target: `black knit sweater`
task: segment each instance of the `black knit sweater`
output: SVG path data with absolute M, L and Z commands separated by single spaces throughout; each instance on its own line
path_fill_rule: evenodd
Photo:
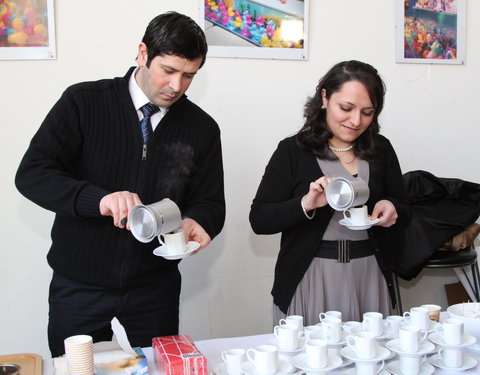
M 80 282 L 111 288 L 133 287 L 146 284 L 155 279 L 164 268 L 177 266 L 178 261 L 168 261 L 152 254 L 152 250 L 159 245 L 156 239 L 146 245 L 137 241 L 129 231 L 114 227 L 112 218 L 99 215 L 99 203 L 102 197 L 112 192 L 128 191 L 137 193 L 145 205 L 168 197 L 178 204 L 183 216 L 195 219 L 213 239 L 221 230 L 224 224 L 225 210 L 220 132 L 216 122 L 207 114 L 184 96 L 174 104 L 160 122 L 147 144 L 146 159 L 143 155 L 143 140 L 137 114 L 128 90 L 128 81 L 135 68 L 131 68 L 125 77 L 77 84 L 68 88 L 51 110 L 33 138 L 17 172 L 15 182 L 18 189 L 24 196 L 43 207 L 56 213 L 52 231 L 52 245 L 47 257 L 49 264 L 56 272 Z

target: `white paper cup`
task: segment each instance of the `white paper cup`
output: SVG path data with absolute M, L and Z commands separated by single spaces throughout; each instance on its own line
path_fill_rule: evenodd
M 93 342 L 92 337 L 87 335 L 77 335 L 75 336 L 71 336 L 64 340 L 65 352 L 68 373 L 71 375 L 90 375 L 94 374 Z

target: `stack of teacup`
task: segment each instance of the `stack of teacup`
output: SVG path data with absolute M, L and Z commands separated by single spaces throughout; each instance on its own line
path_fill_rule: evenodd
M 296 351 L 303 348 L 303 338 L 304 334 L 303 329 L 303 317 L 299 315 L 292 315 L 280 320 L 278 325 L 274 327 L 274 331 L 273 332 L 277 340 L 277 346 L 279 350 L 284 351 Z
M 390 372 L 403 374 L 404 375 L 416 375 L 420 373 L 429 373 L 433 372 L 433 368 L 426 362 L 427 354 L 431 353 L 436 347 L 426 339 L 428 332 L 421 330 L 416 326 L 406 323 L 399 326 L 398 335 L 398 339 L 394 339 L 386 343 L 387 348 L 398 354 L 399 358 L 398 361 L 393 361 L 388 364 L 387 368 Z
M 477 360 L 463 351 L 465 347 L 472 345 L 476 342 L 476 338 L 474 336 L 464 333 L 464 324 L 462 320 L 453 318 L 448 318 L 440 325 L 436 326 L 435 332 L 429 335 L 429 339 L 440 347 L 437 354 L 436 354 L 430 358 L 430 363 L 438 367 L 442 368 L 460 370 L 465 370 L 476 366 Z
M 69 375 L 94 375 L 94 367 L 93 344 L 92 337 L 87 335 L 77 335 L 75 336 L 71 336 L 64 340 L 67 368 Z

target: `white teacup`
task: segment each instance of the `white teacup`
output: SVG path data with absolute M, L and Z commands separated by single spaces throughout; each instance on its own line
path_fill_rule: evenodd
M 303 316 L 299 315 L 290 315 L 283 319 L 280 319 L 279 324 L 280 325 L 288 324 L 289 325 L 295 326 L 297 329 L 302 330 L 303 328 Z
M 462 320 L 453 318 L 449 318 L 444 321 L 441 325 L 436 326 L 435 330 L 436 329 L 438 333 L 444 340 L 445 344 L 450 345 L 458 345 L 462 344 L 463 340 L 464 332 L 464 324 Z
M 336 318 L 332 317 L 325 317 L 322 321 L 321 325 L 322 327 L 322 333 L 323 339 L 327 341 L 329 345 L 330 344 L 335 344 L 340 342 L 341 338 L 342 324 L 341 319 Z
M 389 337 L 394 339 L 398 338 L 400 325 L 404 322 L 403 316 L 397 315 L 390 315 L 385 319 L 386 325 L 388 328 Z
M 342 320 L 342 312 L 338 311 L 335 311 L 331 310 L 333 311 L 328 311 L 320 313 L 319 316 L 319 320 L 322 321 L 327 317 L 335 318 L 340 319 L 341 322 Z
M 222 358 L 226 366 L 227 372 L 228 375 L 241 375 L 242 373 L 241 366 L 245 360 L 245 349 L 228 349 L 230 350 L 225 350 L 221 352 Z
M 422 334 L 419 328 L 415 326 L 406 324 L 399 327 L 399 340 L 400 348 L 403 352 L 408 353 L 416 353 L 419 351 L 421 343 L 425 339 L 427 335 L 427 331 L 424 331 Z
M 172 255 L 184 253 L 186 250 L 186 246 L 184 233 L 183 229 L 180 228 L 173 231 L 159 236 L 159 242 L 166 248 L 166 253 Z M 163 241 L 162 239 L 163 236 Z
M 376 335 L 372 332 L 365 331 L 361 331 L 351 336 L 347 336 L 346 341 L 347 345 L 353 350 L 359 359 L 371 359 L 375 358 L 376 354 Z
M 312 325 L 304 327 L 304 331 L 303 329 L 304 335 L 304 339 L 307 340 L 309 339 L 312 333 L 316 332 L 320 332 L 322 331 L 322 327 L 321 324 L 316 324 L 318 325 Z
M 362 324 L 365 330 L 370 331 L 368 332 L 373 332 L 377 337 L 382 336 L 385 324 L 383 320 L 383 316 L 381 313 L 377 312 L 368 312 L 363 314 L 363 319 Z
M 443 363 L 446 367 L 455 368 L 461 367 L 463 362 L 463 353 L 462 349 L 458 348 L 456 348 L 442 347 L 438 352 L 438 357 Z
M 368 211 L 368 207 L 365 205 L 361 205 L 363 206 L 352 207 L 349 209 L 343 212 L 344 218 L 349 220 L 352 225 L 365 225 L 369 223 Z
M 429 310 L 423 307 L 414 307 L 409 310 L 411 311 L 404 312 L 403 316 L 406 322 L 417 327 L 423 331 L 428 330 L 429 325 L 430 321 Z
M 317 339 L 310 339 L 305 343 L 306 361 L 307 366 L 311 369 L 318 369 L 325 368 L 328 363 L 328 345 L 325 340 Z
M 420 356 L 416 356 L 400 355 L 399 360 L 399 366 L 401 374 L 406 375 L 415 375 L 419 374 L 422 363 L 426 361 L 426 355 Z
M 358 330 L 362 328 L 362 323 L 361 323 L 357 321 L 346 321 L 348 322 L 344 322 L 342 326 L 343 330 L 347 333 L 350 334 L 354 333 L 354 330 Z
M 356 362 L 355 363 L 356 371 L 356 375 L 375 375 L 379 373 L 383 370 L 384 366 L 384 361 L 379 362 L 381 363 L 375 362 L 366 362 L 358 361 Z
M 285 350 L 293 350 L 297 349 L 299 345 L 299 341 L 300 331 L 293 325 L 284 324 L 280 325 L 274 327 L 273 334 L 277 337 L 278 343 L 278 348 Z M 300 334 L 303 335 L 303 333 Z
M 271 375 L 277 372 L 277 367 L 278 355 L 277 348 L 272 345 L 260 345 L 255 348 L 251 348 L 247 350 L 246 355 L 248 360 L 254 365 L 256 372 L 260 375 Z

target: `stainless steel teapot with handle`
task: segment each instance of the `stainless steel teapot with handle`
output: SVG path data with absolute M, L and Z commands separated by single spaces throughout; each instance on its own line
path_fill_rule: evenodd
M 365 181 L 358 177 L 351 180 L 342 177 L 338 177 L 331 180 L 328 185 L 326 191 L 326 198 L 329 205 L 334 209 L 338 211 L 344 211 L 356 206 L 360 206 L 366 203 L 369 197 L 369 189 L 368 185 Z

